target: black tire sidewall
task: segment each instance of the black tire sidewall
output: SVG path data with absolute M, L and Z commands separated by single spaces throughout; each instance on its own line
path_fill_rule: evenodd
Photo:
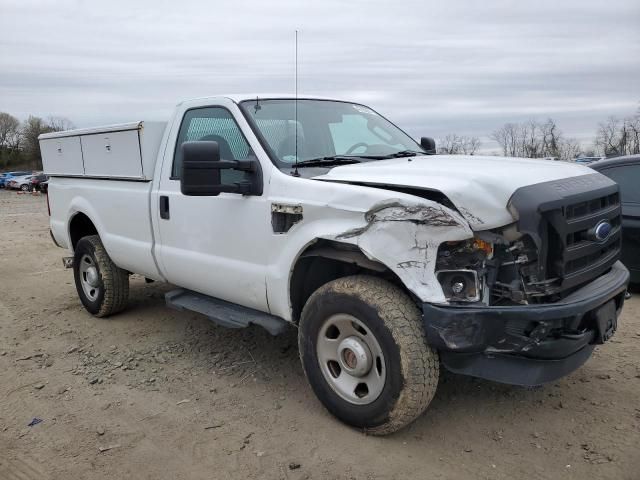
M 332 414 L 344 422 L 358 428 L 373 428 L 388 422 L 390 413 L 393 409 L 399 397 L 404 384 L 401 366 L 400 350 L 394 338 L 375 308 L 353 295 L 344 294 L 328 291 L 313 296 L 309 303 L 305 308 L 304 317 L 300 324 L 300 354 L 307 378 L 317 397 Z M 321 371 L 317 357 L 316 344 L 320 330 L 325 320 L 331 316 L 340 313 L 354 316 L 366 325 L 376 338 L 382 349 L 384 356 L 386 373 L 385 386 L 377 399 L 368 405 L 357 405 L 346 401 L 333 391 Z
M 89 241 L 84 238 L 79 240 L 74 252 L 74 276 L 77 293 L 83 305 L 90 313 L 94 315 L 98 314 L 104 301 L 105 289 L 99 263 L 96 257 L 94 245 Z M 93 261 L 98 273 L 99 285 L 99 294 L 95 301 L 93 301 L 87 297 L 82 287 L 80 277 L 80 272 L 79 268 L 81 259 L 85 254 L 89 255 Z

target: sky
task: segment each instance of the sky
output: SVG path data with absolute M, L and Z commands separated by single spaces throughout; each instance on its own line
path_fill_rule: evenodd
M 640 0 L 403 1 L 395 0 L 320 0 L 216 1 L 196 0 L 76 1 L 0 0 L 0 109 L 25 120 L 29 115 L 66 117 L 79 128 L 137 120 L 167 120 L 176 104 L 184 99 L 229 93 L 292 92 L 294 88 L 294 31 L 299 30 L 299 92 L 362 102 L 381 112 L 413 136 L 442 137 L 449 133 L 481 137 L 484 150 L 497 150 L 488 135 L 505 123 L 553 117 L 564 134 L 588 146 L 600 122 L 612 115 L 622 117 L 636 113 L 640 105 Z

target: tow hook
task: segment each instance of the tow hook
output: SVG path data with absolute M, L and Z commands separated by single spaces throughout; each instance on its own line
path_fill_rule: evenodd
M 68 269 L 73 267 L 73 262 L 74 258 L 72 257 L 63 257 L 62 260 L 63 266 Z

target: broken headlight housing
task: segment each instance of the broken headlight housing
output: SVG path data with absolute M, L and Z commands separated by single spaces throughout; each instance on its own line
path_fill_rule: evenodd
M 459 302 L 476 302 L 481 300 L 483 296 L 483 282 L 485 270 L 485 262 L 493 255 L 493 245 L 483 240 L 476 238 L 459 242 L 445 242 L 439 247 L 436 265 L 436 276 L 448 301 Z
M 443 290 L 445 297 L 450 301 L 455 301 L 474 302 L 480 300 L 480 291 L 477 272 L 474 270 L 440 270 L 436 272 L 436 276 Z

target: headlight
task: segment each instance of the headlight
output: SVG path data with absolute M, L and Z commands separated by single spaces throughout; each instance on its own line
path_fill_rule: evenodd
M 465 269 L 459 270 L 441 270 L 436 272 L 437 278 L 442 287 L 445 296 L 447 300 L 454 301 L 475 302 L 480 300 L 480 289 L 477 271 Z
M 436 276 L 443 290 L 444 294 L 448 301 L 469 302 L 476 302 L 482 298 L 482 287 L 486 260 L 491 258 L 493 254 L 493 244 L 476 237 L 468 240 L 456 242 L 446 242 L 440 245 L 436 265 Z

